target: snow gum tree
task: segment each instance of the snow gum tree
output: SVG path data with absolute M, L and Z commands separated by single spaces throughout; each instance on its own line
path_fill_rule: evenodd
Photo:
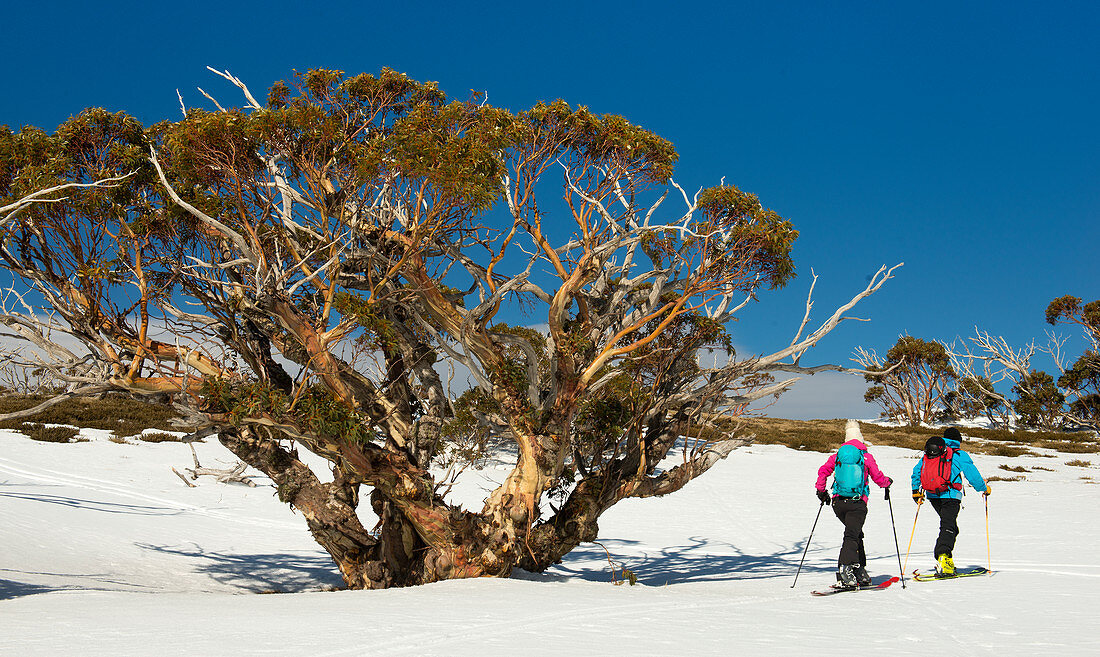
M 50 134 L 34 129 L 0 130 L 0 257 L 12 277 L 0 319 L 11 334 L 34 344 L 34 363 L 68 386 L 63 396 L 119 391 L 174 404 L 194 422 L 194 438 L 212 436 L 275 483 L 279 498 L 297 510 L 352 588 L 380 588 L 546 568 L 597 535 L 600 515 L 622 499 L 673 493 L 750 439 L 721 418 L 736 418 L 752 400 L 782 393 L 798 378 L 775 382 L 773 372 L 811 373 L 839 366 L 802 366 L 800 358 L 893 274 L 884 267 L 846 304 L 809 331 L 810 306 L 788 345 L 764 356 L 735 354 L 729 330 L 736 314 L 761 292 L 786 285 L 795 273 L 790 251 L 798 233 L 790 222 L 730 184 L 688 193 L 670 179 L 677 156 L 669 142 L 614 115 L 599 116 L 559 101 L 515 113 L 480 102 L 449 102 L 437 88 L 386 69 L 376 76 L 316 70 L 272 87 L 264 104 L 227 72 L 244 99 L 241 107 L 185 110 L 184 118 L 146 127 L 124 114 L 88 109 Z M 490 440 L 509 445 L 514 467 L 478 509 L 449 503 L 443 465 L 458 463 Z M 327 471 L 312 470 L 302 451 L 324 458 Z M 718 350 L 722 358 L 703 361 L 703 350 Z
M 875 384 L 868 388 L 865 397 L 866 401 L 879 404 L 885 417 L 906 422 L 910 427 L 932 422 L 946 406 L 945 398 L 956 376 L 945 348 L 940 343 L 903 335 L 887 353 L 884 359 L 872 351 L 858 347 L 854 360 L 869 371 L 864 379 Z
M 1067 366 L 1059 351 L 1054 353 L 1061 374 L 1056 384 L 1069 404 L 1066 420 L 1069 425 L 1100 429 L 1100 299 L 1085 304 L 1080 298 L 1068 295 L 1051 301 L 1046 311 L 1046 319 L 1049 324 L 1070 323 L 1080 326 L 1089 346 L 1073 364 Z

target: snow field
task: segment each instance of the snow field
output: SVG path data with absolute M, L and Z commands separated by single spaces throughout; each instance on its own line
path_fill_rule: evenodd
M 170 469 L 191 466 L 190 451 L 180 443 L 116 445 L 85 429 L 90 442 L 65 445 L 39 443 L 0 431 L 0 655 L 451 655 L 848 655 L 859 652 L 899 655 L 1100 655 L 1096 609 L 1100 608 L 1100 531 L 1095 520 L 1100 491 L 1095 455 L 1005 458 L 974 455 L 983 476 L 1013 475 L 997 468 L 1002 462 L 1025 466 L 1026 481 L 991 483 L 988 557 L 983 498 L 970 490 L 960 514 L 957 565 L 993 565 L 994 576 L 942 582 L 897 584 L 884 591 L 813 598 L 808 591 L 831 583 L 842 530 L 829 508 L 823 510 L 796 587 L 791 586 L 819 505 L 812 491 L 817 468 L 828 455 L 769 446 L 742 448 L 679 493 L 660 499 L 624 501 L 601 519 L 600 545 L 584 544 L 548 574 L 458 581 L 391 591 L 324 591 L 341 583 L 333 565 L 308 534 L 303 521 L 275 498 L 270 482 L 259 476 L 257 488 L 218 484 L 206 476 L 188 489 Z M 917 453 L 894 447 L 870 447 L 882 470 L 895 480 L 892 507 L 902 560 L 915 522 L 908 480 Z M 889 507 L 874 485 L 865 533 L 871 574 L 879 580 L 899 572 Z M 923 505 L 907 569 L 928 568 L 938 523 L 931 506 Z M 504 470 L 497 466 L 476 473 L 454 491 L 457 499 L 474 508 Z M 234 458 L 218 444 L 197 445 L 203 466 L 226 467 Z M 639 586 L 614 586 L 607 556 L 638 574 Z M 1094 461 L 1089 467 L 1065 465 L 1074 458 Z

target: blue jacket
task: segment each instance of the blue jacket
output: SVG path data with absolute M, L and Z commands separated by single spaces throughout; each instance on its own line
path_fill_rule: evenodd
M 960 441 L 945 439 L 946 446 L 955 450 L 952 459 L 951 482 L 961 484 L 964 474 L 970 485 L 980 492 L 985 492 L 987 486 L 984 479 L 975 466 L 969 454 L 961 450 Z M 959 489 L 951 488 L 941 494 L 927 493 L 928 498 L 962 499 L 961 485 Z M 913 490 L 921 490 L 920 480 L 923 462 L 922 457 L 913 469 L 911 481 Z

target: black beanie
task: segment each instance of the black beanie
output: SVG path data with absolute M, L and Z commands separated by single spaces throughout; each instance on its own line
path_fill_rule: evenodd
M 944 440 L 954 440 L 962 443 L 962 436 L 960 432 L 957 428 L 953 427 L 949 427 L 944 430 L 943 435 Z
M 946 445 L 943 437 L 937 436 L 933 436 L 926 441 L 924 450 L 926 455 L 930 458 L 934 458 L 944 453 Z

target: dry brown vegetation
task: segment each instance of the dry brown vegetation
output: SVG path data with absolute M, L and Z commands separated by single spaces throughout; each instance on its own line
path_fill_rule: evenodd
M 994 429 L 963 428 L 965 450 L 971 453 L 1010 457 L 1029 455 L 1040 456 L 1030 448 L 1049 449 L 1067 453 L 1100 453 L 1100 446 L 1094 434 L 1086 432 L 1071 433 Z M 802 421 L 771 418 L 745 418 L 741 432 L 756 434 L 755 442 L 759 444 L 781 444 L 797 450 L 827 452 L 837 449 L 844 442 L 844 419 Z M 887 427 L 861 422 L 861 432 L 869 444 L 894 446 L 921 451 L 929 436 L 942 435 L 942 430 L 906 427 Z
M 77 436 L 78 430 L 70 427 L 52 426 L 47 426 L 40 424 L 29 424 L 20 430 L 31 439 L 43 442 L 65 443 L 80 442 L 85 442 L 88 440 Z
M 173 434 L 162 432 L 148 432 L 136 435 L 135 437 L 142 442 L 156 443 L 167 442 L 182 442 L 182 437 Z
M 43 423 L 112 430 L 118 438 L 130 436 L 145 442 L 179 441 L 178 437 L 162 432 L 141 434 L 143 429 L 176 430 L 168 421 L 175 416 L 169 408 L 120 396 L 109 396 L 101 399 L 76 399 L 65 401 L 33 417 L 0 423 L 0 427 L 45 437 L 49 431 Z M 1065 433 L 1018 430 L 966 428 L 962 432 L 966 438 L 965 448 L 970 453 L 1009 457 L 1024 456 L 1041 456 L 1031 448 L 1049 449 L 1064 453 L 1100 453 L 1100 446 L 1094 433 Z M 829 452 L 838 448 L 844 441 L 845 419 L 815 420 L 792 420 L 776 418 L 741 418 L 740 427 L 733 430 L 740 434 L 754 434 L 756 444 L 780 444 L 801 451 Z M 942 433 L 934 428 L 887 427 L 861 422 L 861 433 L 870 444 L 878 446 L 895 446 L 920 451 L 928 437 Z M 0 413 L 22 410 L 42 401 L 46 397 L 11 395 L 0 397 Z M 733 426 L 724 425 L 699 428 L 691 432 L 696 437 L 707 439 L 723 439 Z M 67 442 L 59 438 L 68 429 L 58 428 L 52 432 L 55 442 Z M 1005 467 L 1016 472 L 1024 471 Z
M 66 400 L 31 417 L 0 422 L 0 429 L 11 429 L 27 433 L 35 427 L 47 424 L 111 430 L 118 437 L 132 436 L 150 428 L 170 431 L 175 428 L 167 422 L 176 415 L 171 409 L 163 405 L 148 403 L 121 396 L 106 396 L 100 399 L 90 398 Z M 0 395 L 0 414 L 23 410 L 35 406 L 49 397 L 39 395 Z

